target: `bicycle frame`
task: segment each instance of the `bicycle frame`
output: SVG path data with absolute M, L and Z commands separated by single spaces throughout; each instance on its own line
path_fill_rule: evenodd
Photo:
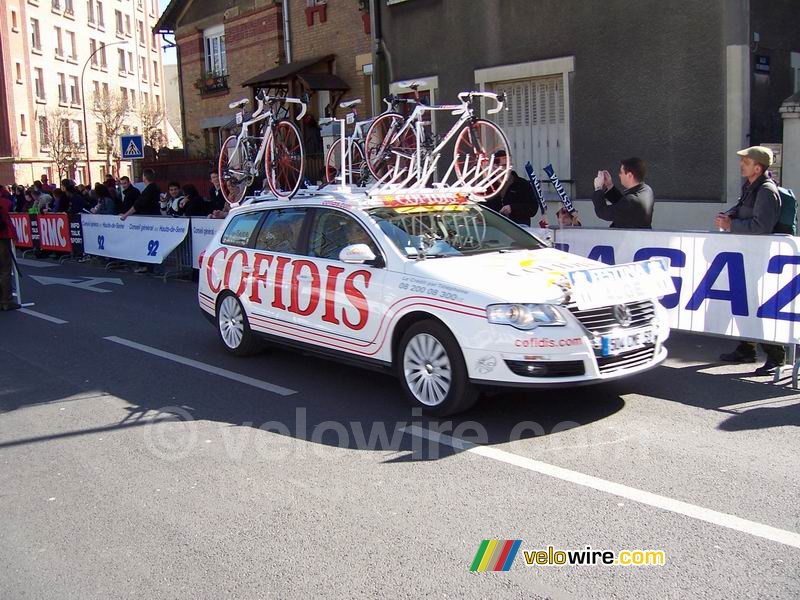
M 415 156 L 403 156 L 416 164 L 414 169 L 410 169 L 407 178 L 400 182 L 392 182 L 403 186 L 416 177 L 424 181 L 428 180 L 435 170 L 441 152 L 449 142 L 461 129 L 465 125 L 476 118 L 472 102 L 472 97 L 481 96 L 493 99 L 498 103 L 498 107 L 488 110 L 486 114 L 494 114 L 503 109 L 503 101 L 499 95 L 489 92 L 463 92 L 458 95 L 461 101 L 460 105 L 436 105 L 430 106 L 415 101 L 416 106 L 401 128 L 395 133 L 387 137 L 387 145 L 401 139 L 404 134 L 412 130 L 417 142 Z M 434 148 L 428 151 L 423 149 L 424 135 L 422 117 L 425 113 L 435 111 L 450 111 L 454 115 L 460 115 L 459 119 L 453 125 Z M 488 172 L 492 173 L 494 157 L 490 157 Z M 445 181 L 453 169 L 454 163 L 445 175 Z M 425 154 L 426 163 L 423 169 L 423 154 Z M 401 156 L 397 155 L 398 164 Z M 430 156 L 436 157 L 431 161 Z
M 302 100 L 294 98 L 274 96 L 264 96 L 260 93 L 256 95 L 257 107 L 249 120 L 243 121 L 240 133 L 237 137 L 237 145 L 242 144 L 249 138 L 253 139 L 262 138 L 255 157 L 247 157 L 250 162 L 249 166 L 249 173 L 241 173 L 254 178 L 259 174 L 259 167 L 266 151 L 267 131 L 274 132 L 275 124 L 281 120 L 275 117 L 271 107 L 276 103 L 292 103 L 299 104 L 302 109 L 296 120 L 302 119 L 306 112 L 307 106 Z M 249 127 L 266 120 L 267 122 L 260 136 L 249 136 Z

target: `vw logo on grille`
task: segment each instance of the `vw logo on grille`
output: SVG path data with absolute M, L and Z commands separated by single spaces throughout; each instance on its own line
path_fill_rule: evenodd
M 613 307 L 613 315 L 617 322 L 623 327 L 627 327 L 631 325 L 633 318 L 632 313 L 629 307 L 625 305 L 617 305 Z

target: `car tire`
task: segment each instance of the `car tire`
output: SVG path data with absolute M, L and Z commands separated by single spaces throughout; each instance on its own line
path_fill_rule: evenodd
M 478 390 L 470 383 L 463 355 L 455 338 L 448 328 L 436 321 L 426 320 L 415 323 L 404 333 L 399 344 L 396 365 L 401 383 L 412 405 L 423 409 L 425 413 L 435 416 L 445 416 L 468 410 L 478 399 Z
M 252 331 L 242 304 L 234 294 L 225 294 L 218 302 L 216 314 L 217 330 L 224 347 L 230 353 L 237 356 L 247 356 L 257 353 L 261 348 L 261 344 Z

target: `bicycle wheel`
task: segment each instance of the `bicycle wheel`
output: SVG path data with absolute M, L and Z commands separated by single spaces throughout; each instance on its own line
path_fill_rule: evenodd
M 485 192 L 474 194 L 480 198 L 489 198 L 496 194 L 503 186 L 509 176 L 512 166 L 509 146 L 504 134 L 494 123 L 481 119 L 477 119 L 463 127 L 456 140 L 454 153 L 455 171 L 459 178 L 466 174 L 466 179 L 473 179 L 478 173 L 480 169 L 487 170 L 492 156 L 494 156 L 491 173 L 485 172 L 482 178 L 478 179 L 475 185 L 486 186 Z
M 294 196 L 302 183 L 304 178 L 305 156 L 299 130 L 294 124 L 288 121 L 281 121 L 275 125 L 274 129 L 269 133 L 265 155 L 265 178 L 270 189 L 275 196 L 281 199 L 288 199 Z
M 250 168 L 245 149 L 236 136 L 229 136 L 222 145 L 218 162 L 218 174 L 222 193 L 227 202 L 231 204 L 237 204 L 244 196 L 247 189 L 253 182 L 253 177 L 250 173 Z
M 404 117 L 398 113 L 385 113 L 374 120 L 365 137 L 364 144 L 367 167 L 374 178 L 387 180 L 393 178 L 403 171 L 407 171 L 410 167 L 417 148 L 416 137 L 410 127 L 401 136 L 397 136 L 405 121 Z
M 353 142 L 350 146 L 350 151 L 346 153 L 345 159 L 347 162 L 347 179 L 346 183 L 360 186 L 364 184 L 365 180 L 368 175 L 365 171 L 367 167 L 363 151 L 359 143 Z M 341 139 L 337 139 L 330 147 L 326 156 L 326 182 L 330 184 L 336 182 L 342 172 L 341 165 Z

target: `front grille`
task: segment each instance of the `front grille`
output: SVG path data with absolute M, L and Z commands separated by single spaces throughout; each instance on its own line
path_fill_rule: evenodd
M 524 361 L 506 360 L 505 362 L 509 369 L 517 375 L 525 377 L 563 377 L 580 376 L 585 374 L 585 369 L 583 361 Z
M 604 357 L 600 356 L 596 358 L 599 370 L 601 374 L 613 372 L 622 369 L 626 369 L 633 368 L 644 365 L 653 359 L 655 351 L 655 345 L 648 346 L 613 356 Z
M 621 327 L 613 314 L 613 306 L 602 307 L 584 310 L 579 310 L 573 302 L 566 307 L 581 323 L 591 333 L 596 336 L 605 335 Z M 655 310 L 652 300 L 626 303 L 632 314 L 632 320 L 628 328 L 632 329 L 645 326 L 651 323 L 655 316 Z

